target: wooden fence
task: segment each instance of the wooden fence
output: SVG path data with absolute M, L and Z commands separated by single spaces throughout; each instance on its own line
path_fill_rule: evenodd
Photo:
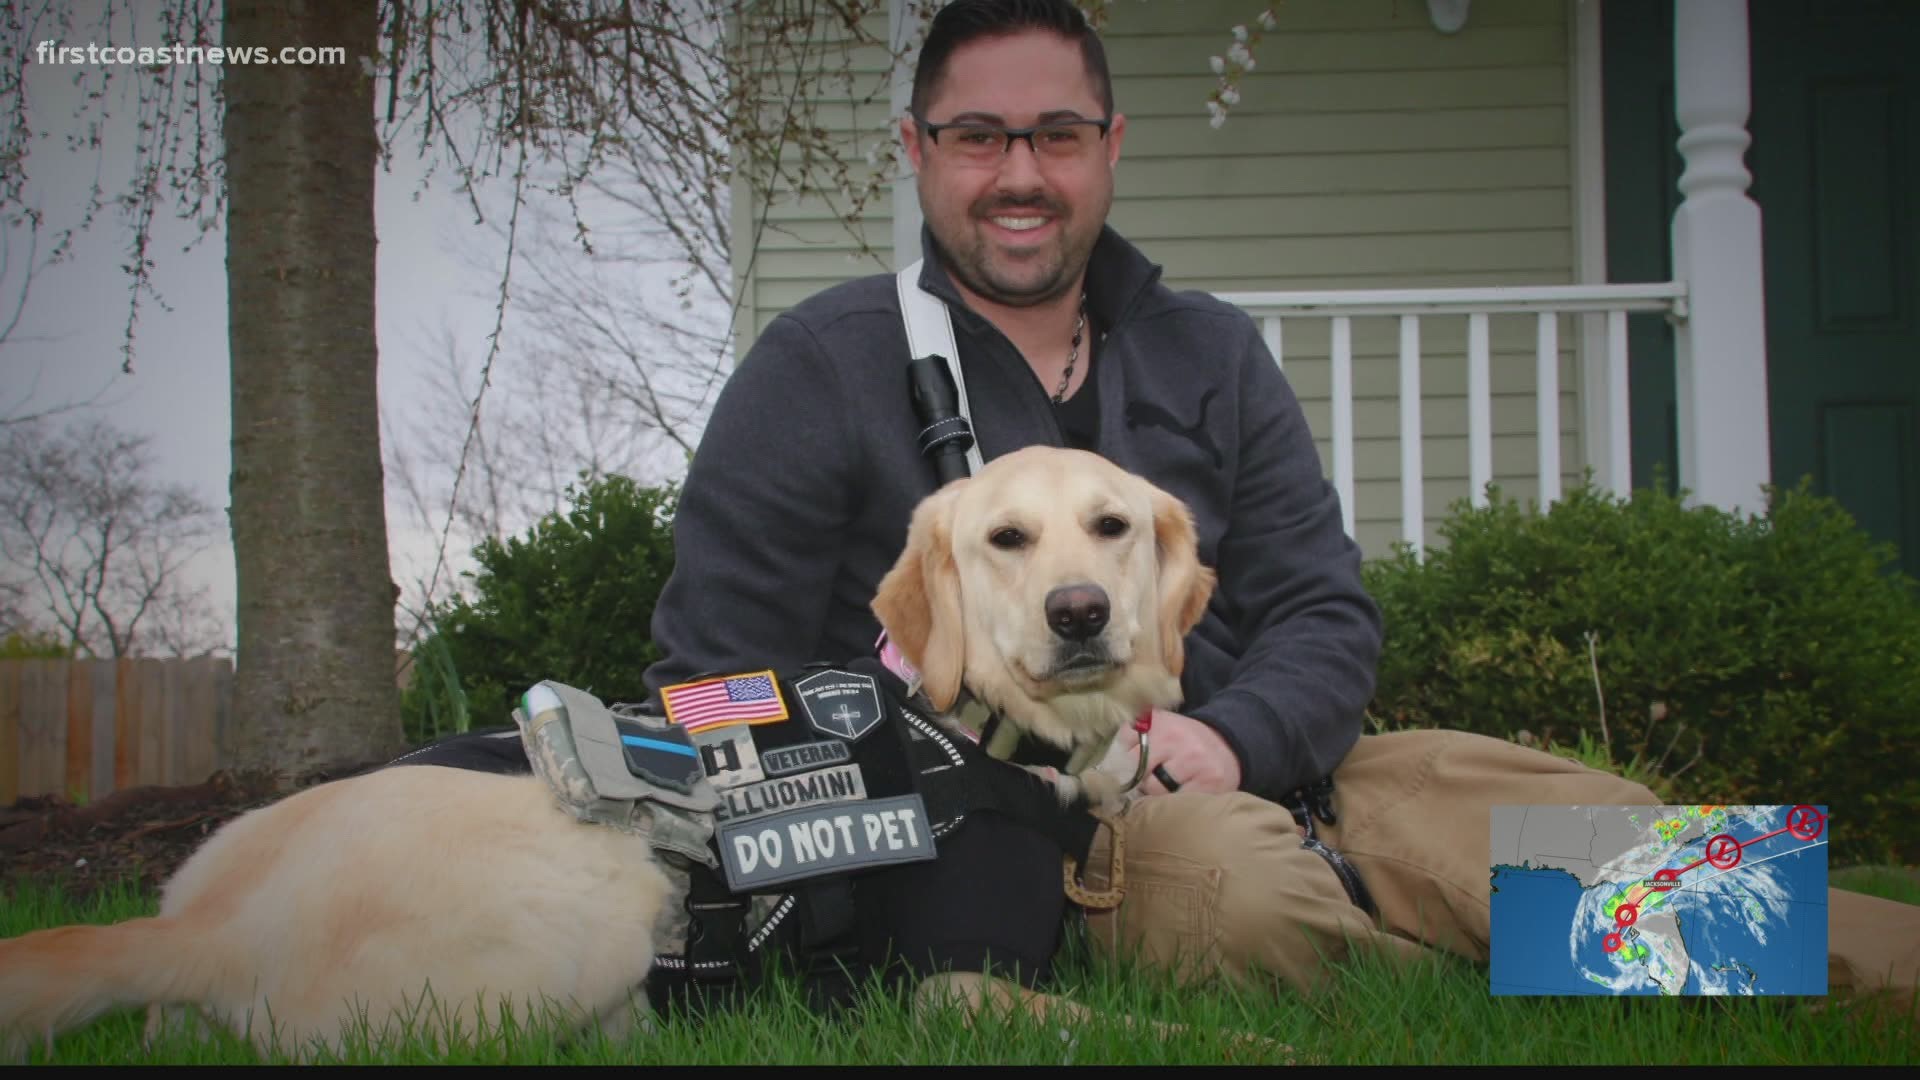
M 0 660 L 0 807 L 23 796 L 52 795 L 90 802 L 119 789 L 151 784 L 180 785 L 203 782 L 231 758 L 232 658 L 212 656 L 180 659 Z

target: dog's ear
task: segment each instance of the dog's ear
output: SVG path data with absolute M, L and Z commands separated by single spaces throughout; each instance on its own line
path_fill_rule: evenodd
M 955 480 L 920 503 L 912 516 L 905 548 L 880 585 L 870 606 L 889 638 L 920 674 L 922 688 L 935 710 L 951 709 L 960 692 L 965 658 L 965 635 L 958 568 L 952 550 L 952 515 L 958 488 L 968 481 Z
M 1161 656 L 1173 675 L 1180 675 L 1184 662 L 1183 638 L 1201 620 L 1216 583 L 1217 572 L 1201 563 L 1198 556 L 1196 528 L 1189 508 L 1182 501 L 1154 486 L 1152 493 L 1158 569 Z

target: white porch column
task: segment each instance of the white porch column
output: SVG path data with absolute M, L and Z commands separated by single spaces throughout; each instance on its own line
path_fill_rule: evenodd
M 1683 196 L 1672 226 L 1674 274 L 1689 288 L 1689 315 L 1676 334 L 1677 400 L 1680 481 L 1695 503 L 1755 512 L 1765 504 L 1760 485 L 1770 481 L 1770 465 L 1761 212 L 1747 193 L 1751 180 L 1743 155 L 1751 140 L 1745 126 L 1750 110 L 1749 40 L 1747 0 L 1685 0 L 1675 4 L 1675 92 L 1679 150 L 1687 164 L 1678 184 Z
M 896 271 L 921 257 L 920 231 L 923 219 L 917 199 L 916 183 L 903 151 L 899 155 L 899 174 L 892 184 L 892 213 L 893 267 Z M 897 51 L 923 35 L 925 20 L 910 0 L 889 0 L 889 36 L 891 47 Z M 896 121 L 906 113 L 911 101 L 913 58 L 908 56 L 894 71 L 891 84 L 891 116 Z M 893 138 L 898 141 L 897 128 Z

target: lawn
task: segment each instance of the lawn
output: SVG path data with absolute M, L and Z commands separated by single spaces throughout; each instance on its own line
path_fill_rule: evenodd
M 1098 1009 L 1187 1025 L 1188 1031 L 1161 1038 L 1107 1019 L 1068 1029 L 1022 1016 L 984 1018 L 970 1028 L 953 1014 L 917 1020 L 900 996 L 875 989 L 855 1008 L 835 1016 L 812 1015 L 784 979 L 755 992 L 740 1007 L 695 1020 L 679 1015 L 618 1043 L 596 1036 L 566 1042 L 539 1028 L 452 1032 L 421 1021 L 408 1031 L 360 1039 L 345 1063 L 562 1064 L 1285 1064 L 1911 1064 L 1920 1060 L 1920 1014 L 1914 1005 L 1821 998 L 1490 997 L 1485 970 L 1444 955 L 1417 970 L 1388 970 L 1361 958 L 1345 962 L 1325 993 L 1308 998 L 1274 987 L 1178 989 L 1162 978 L 1095 963 L 1070 948 L 1060 968 L 1060 992 Z M 260 1060 L 250 1046 L 225 1035 L 202 1041 L 177 1034 L 143 1047 L 143 1014 L 123 1010 L 30 1053 L 35 1064 L 244 1064 Z M 152 913 L 155 897 L 135 887 L 111 888 L 74 905 L 55 888 L 22 885 L 0 909 L 0 937 L 71 922 L 106 922 Z M 1920 884 L 1911 870 L 1835 870 L 1833 885 L 1920 904 Z M 1236 1031 L 1262 1036 L 1267 1044 L 1236 1039 Z

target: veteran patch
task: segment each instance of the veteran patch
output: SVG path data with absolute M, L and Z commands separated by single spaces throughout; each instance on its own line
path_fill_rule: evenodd
M 845 742 L 834 740 L 823 740 L 796 745 L 765 749 L 760 756 L 762 768 L 769 777 L 780 776 L 833 764 L 845 763 L 851 760 L 851 749 Z
M 817 731 L 855 742 L 879 724 L 884 717 L 879 688 L 874 677 L 835 669 L 828 669 L 793 681 L 793 687 L 812 727 Z
M 720 823 L 761 817 L 803 806 L 865 799 L 867 794 L 862 775 L 857 765 L 848 764 L 765 781 L 723 791 L 721 804 L 714 813 Z
M 834 806 L 801 808 L 771 816 L 720 826 L 717 838 L 725 878 L 733 892 L 748 892 L 784 882 L 877 865 L 931 860 L 937 856 L 922 797 L 915 794 Z

